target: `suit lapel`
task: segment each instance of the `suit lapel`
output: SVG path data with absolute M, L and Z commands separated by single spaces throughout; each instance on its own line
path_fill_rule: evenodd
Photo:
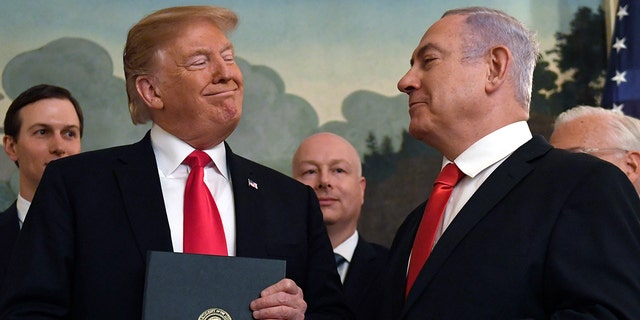
M 114 171 L 128 218 L 143 259 L 146 260 L 147 250 L 173 251 L 169 226 L 154 154 L 151 145 L 150 136 L 148 132 L 142 140 L 126 149 L 119 159 L 121 164 L 115 166 Z
M 389 253 L 389 259 L 387 263 L 387 269 L 391 271 L 386 273 L 385 280 L 386 287 L 383 295 L 388 303 L 383 306 L 391 308 L 386 311 L 385 316 L 389 316 L 394 315 L 393 318 L 401 319 L 396 315 L 400 315 L 406 303 L 405 297 L 406 279 L 408 264 L 408 260 L 412 249 L 413 241 L 417 232 L 419 223 L 425 208 L 426 201 L 411 212 L 398 230 Z
M 375 258 L 375 253 L 373 248 L 368 243 L 364 241 L 362 237 L 359 237 L 357 245 L 352 258 L 352 263 L 349 267 L 346 278 L 345 277 L 344 289 L 347 296 L 356 298 L 363 296 L 362 291 L 366 291 L 371 279 L 371 270 L 368 266 L 371 260 Z
M 529 164 L 531 160 L 541 156 L 550 150 L 551 146 L 541 137 L 537 136 L 519 148 L 500 165 L 479 188 L 460 211 L 437 243 L 415 282 L 408 296 L 402 312 L 403 315 L 419 297 L 456 247 L 473 227 L 485 216 L 490 213 L 491 209 L 505 197 L 509 192 L 513 188 L 532 171 L 533 167 Z
M 262 208 L 264 202 L 260 190 L 267 187 L 267 181 L 263 181 L 259 177 L 255 175 L 252 169 L 253 163 L 233 153 L 229 146 L 225 143 L 228 164 L 231 177 L 234 196 L 234 200 L 236 220 L 236 256 L 260 257 L 265 256 L 266 251 L 265 242 L 265 235 L 266 217 Z

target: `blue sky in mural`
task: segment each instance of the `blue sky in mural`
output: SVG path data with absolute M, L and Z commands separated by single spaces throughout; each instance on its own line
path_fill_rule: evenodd
M 287 92 L 305 98 L 316 110 L 321 123 L 342 118 L 340 107 L 345 97 L 356 90 L 369 90 L 389 97 L 397 95 L 396 82 L 406 72 L 411 52 L 426 28 L 448 9 L 465 6 L 480 5 L 499 8 L 513 15 L 538 31 L 543 49 L 548 49 L 553 43 L 552 36 L 555 31 L 568 29 L 568 19 L 559 19 L 573 13 L 578 6 L 597 7 L 601 0 L 490 0 L 478 1 L 466 0 L 426 1 L 320 0 L 312 1 L 290 0 L 242 0 L 238 1 L 209 1 L 204 3 L 225 6 L 237 12 L 240 18 L 239 28 L 230 36 L 237 49 L 237 55 L 256 65 L 265 65 L 275 70 L 285 82 Z M 113 59 L 115 76 L 122 77 L 120 55 L 128 28 L 146 14 L 163 7 L 198 3 L 174 0 L 135 1 L 123 0 L 13 0 L 0 2 L 0 38 L 2 42 L 0 53 L 0 69 L 19 53 L 36 49 L 60 37 L 80 37 L 90 39 L 105 48 Z M 4 113 L 10 101 L 4 98 L 0 103 L 0 112 Z

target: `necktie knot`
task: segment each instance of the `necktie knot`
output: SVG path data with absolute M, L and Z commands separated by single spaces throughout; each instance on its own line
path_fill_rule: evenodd
M 337 253 L 334 253 L 336 265 L 338 269 L 339 268 L 346 262 L 346 258 L 345 258 L 341 255 Z
M 212 161 L 208 154 L 200 150 L 194 150 L 192 153 L 187 156 L 183 162 L 184 163 L 192 168 L 197 167 L 203 167 L 207 165 L 208 163 Z
M 449 163 L 443 168 L 441 172 L 435 180 L 434 185 L 441 184 L 451 187 L 455 186 L 465 175 L 454 163 Z

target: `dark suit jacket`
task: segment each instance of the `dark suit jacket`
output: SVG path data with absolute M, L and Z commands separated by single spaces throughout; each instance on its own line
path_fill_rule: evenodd
M 2 287 L 3 279 L 11 257 L 16 240 L 20 230 L 16 202 L 14 202 L 10 207 L 0 214 L 0 288 Z
M 382 288 L 380 284 L 381 277 L 386 267 L 388 249 L 380 245 L 368 242 L 360 236 L 348 269 L 343 286 L 348 305 L 353 309 L 356 319 L 367 320 L 374 319 L 377 314 L 377 309 L 382 298 Z
M 17 319 L 21 316 L 31 319 L 37 314 L 40 318 L 105 319 L 141 319 L 146 256 L 148 250 L 172 251 L 172 242 L 154 155 L 148 134 L 137 144 L 84 153 L 57 160 L 47 166 L 19 238 L 15 258 L 8 271 L 7 293 L 0 302 L 0 318 Z M 236 214 L 236 255 L 248 257 L 286 259 L 286 277 L 293 279 L 303 290 L 309 319 L 331 319 L 350 318 L 341 290 L 330 243 L 323 223 L 318 201 L 312 189 L 280 173 L 233 154 L 227 145 L 227 160 L 232 180 Z M 250 187 L 248 179 L 257 183 L 258 188 Z
M 571 154 L 565 151 L 554 149 L 540 137 L 534 137 L 505 160 L 488 178 L 462 209 L 440 238 L 405 301 L 404 294 L 408 258 L 425 203 L 413 211 L 399 228 L 390 250 L 389 272 L 385 290 L 386 297 L 379 319 L 640 319 L 640 206 L 637 194 L 625 175 L 613 165 L 584 154 Z

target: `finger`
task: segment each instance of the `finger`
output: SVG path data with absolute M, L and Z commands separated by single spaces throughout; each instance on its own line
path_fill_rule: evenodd
M 250 307 L 253 310 L 257 310 L 280 306 L 285 306 L 293 308 L 299 308 L 306 307 L 306 304 L 301 294 L 297 295 L 290 294 L 285 292 L 276 292 L 271 294 L 263 296 L 251 302 Z
M 302 290 L 298 287 L 294 281 L 290 279 L 284 278 L 275 284 L 268 287 L 261 292 L 260 296 L 262 297 L 274 294 L 280 292 L 284 292 L 290 294 L 296 295 L 300 294 L 302 297 Z
M 284 306 L 277 306 L 253 311 L 252 315 L 255 319 L 262 320 L 279 319 L 304 320 L 304 310 L 296 309 Z

